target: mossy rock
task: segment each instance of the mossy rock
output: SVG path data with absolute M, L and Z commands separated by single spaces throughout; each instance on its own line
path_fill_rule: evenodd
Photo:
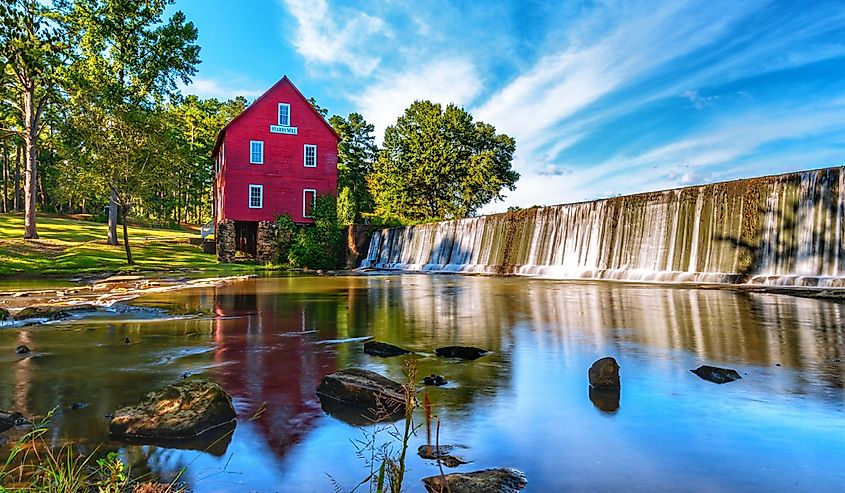
M 11 314 L 10 313 L 7 309 L 0 307 L 0 322 L 9 320 L 11 318 Z
M 27 320 L 40 319 L 53 320 L 59 320 L 70 317 L 74 313 L 88 311 L 96 311 L 98 307 L 88 304 L 83 304 L 79 305 L 36 305 L 24 308 L 13 317 L 16 321 Z
M 328 375 L 323 378 L 316 391 L 321 400 L 327 398 L 351 406 L 364 409 L 379 409 L 389 415 L 405 411 L 405 395 L 404 387 L 399 383 L 371 371 L 358 368 L 348 368 Z
M 188 379 L 160 390 L 150 392 L 137 403 L 117 410 L 109 425 L 110 435 L 118 438 L 139 439 L 185 439 L 195 437 L 218 427 L 234 424 L 236 416 L 231 396 L 216 383 L 201 379 Z
M 467 473 L 456 473 L 427 477 L 422 480 L 427 491 L 434 493 L 446 491 L 453 493 L 515 493 L 526 486 L 527 481 L 523 473 L 514 469 L 506 468 L 496 468 Z

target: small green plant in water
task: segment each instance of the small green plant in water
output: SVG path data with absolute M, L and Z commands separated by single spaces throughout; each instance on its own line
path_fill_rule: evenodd
M 411 437 L 416 435 L 417 427 L 414 422 L 413 413 L 416 403 L 416 358 L 408 358 L 405 364 L 406 381 L 403 385 L 405 412 L 400 424 L 392 423 L 388 425 L 382 424 L 394 414 L 385 409 L 372 410 L 375 416 L 373 428 L 362 431 L 363 439 L 351 441 L 356 449 L 356 454 L 365 464 L 369 470 L 369 475 L 349 492 L 353 493 L 359 488 L 367 484 L 370 493 L 401 493 L 405 476 L 407 451 Z M 340 493 L 345 490 L 329 475 L 336 492 Z M 386 432 L 391 439 L 381 443 L 380 437 Z

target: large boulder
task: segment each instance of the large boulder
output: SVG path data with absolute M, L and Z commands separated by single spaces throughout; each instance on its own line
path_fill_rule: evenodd
M 456 358 L 468 360 L 475 360 L 489 353 L 487 350 L 475 347 L 467 346 L 449 346 L 435 349 L 436 356 L 450 358 Z
M 405 411 L 405 388 L 399 383 L 371 371 L 358 368 L 348 368 L 328 375 L 323 378 L 316 391 L 321 400 L 330 399 L 353 407 L 383 411 L 389 415 Z
M 118 409 L 114 414 L 109 425 L 109 432 L 113 437 L 132 439 L 185 439 L 195 437 L 216 428 L 234 424 L 236 415 L 231 396 L 216 383 L 201 379 L 188 379 L 162 389 L 148 393 L 138 403 Z
M 449 492 L 454 493 L 515 493 L 526 486 L 527 482 L 525 475 L 521 472 L 511 468 L 496 468 L 467 473 L 456 473 L 427 477 L 422 480 L 428 492 L 433 493 Z
M 593 363 L 588 372 L 590 386 L 597 389 L 615 389 L 620 387 L 619 366 L 615 359 L 611 357 L 604 357 Z
M 412 352 L 408 350 L 391 344 L 375 341 L 369 341 L 364 343 L 364 352 L 373 356 L 386 357 L 390 357 L 404 355 Z
M 98 307 L 88 304 L 81 304 L 79 305 L 38 305 L 27 307 L 18 312 L 14 317 L 16 321 L 37 319 L 54 320 L 60 320 L 70 317 L 74 312 L 92 311 L 96 311 Z
M 0 322 L 9 320 L 11 318 L 11 314 L 10 313 L 7 309 L 0 307 Z
M 722 384 L 734 381 L 742 378 L 736 370 L 710 366 L 708 365 L 703 365 L 694 370 L 689 370 L 701 378 L 718 384 Z

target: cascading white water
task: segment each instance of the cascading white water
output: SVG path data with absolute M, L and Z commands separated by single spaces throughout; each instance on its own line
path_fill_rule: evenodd
M 386 229 L 375 232 L 363 267 L 400 270 L 532 275 L 568 279 L 579 278 L 674 282 L 748 283 L 797 286 L 845 287 L 842 237 L 845 226 L 845 168 L 837 167 L 791 174 L 741 180 L 571 204 L 413 226 Z

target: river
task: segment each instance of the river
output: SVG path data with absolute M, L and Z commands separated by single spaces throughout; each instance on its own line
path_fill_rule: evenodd
M 0 329 L 0 407 L 38 416 L 57 407 L 47 438 L 54 444 L 72 441 L 80 451 L 117 450 L 138 475 L 149 471 L 168 480 L 187 468 L 182 478 L 197 492 L 260 491 L 334 492 L 330 477 L 348 491 L 368 474 L 352 443 L 368 430 L 324 413 L 315 392 L 322 376 L 349 366 L 363 367 L 402 381 L 404 357 L 384 359 L 363 354 L 361 338 L 369 336 L 417 351 L 419 374 L 440 373 L 450 384 L 428 390 L 436 414 L 441 418 L 441 443 L 463 445 L 456 453 L 473 462 L 456 470 L 467 471 L 500 466 L 517 468 L 527 474 L 527 492 L 588 491 L 780 492 L 845 491 L 845 305 L 836 302 L 738 290 L 591 281 L 561 281 L 515 277 L 407 274 L 336 277 L 297 276 L 255 279 L 222 287 L 147 295 L 132 302 L 145 310 L 111 313 L 42 326 Z M 106 415 L 149 391 L 179 380 L 187 373 L 212 378 L 232 394 L 239 417 L 234 434 L 205 451 L 109 442 Z M 586 372 L 593 360 L 610 355 L 621 365 L 622 388 L 619 403 L 590 399 Z M 412 453 L 425 441 L 425 430 L 412 440 L 406 491 L 423 491 L 420 478 L 437 474 L 437 467 Z M 484 347 L 493 353 L 468 363 L 434 357 L 435 347 L 458 344 Z M 703 363 L 737 369 L 744 379 L 721 386 L 701 379 L 689 371 Z M 26 343 L 34 352 L 17 357 L 13 347 Z

